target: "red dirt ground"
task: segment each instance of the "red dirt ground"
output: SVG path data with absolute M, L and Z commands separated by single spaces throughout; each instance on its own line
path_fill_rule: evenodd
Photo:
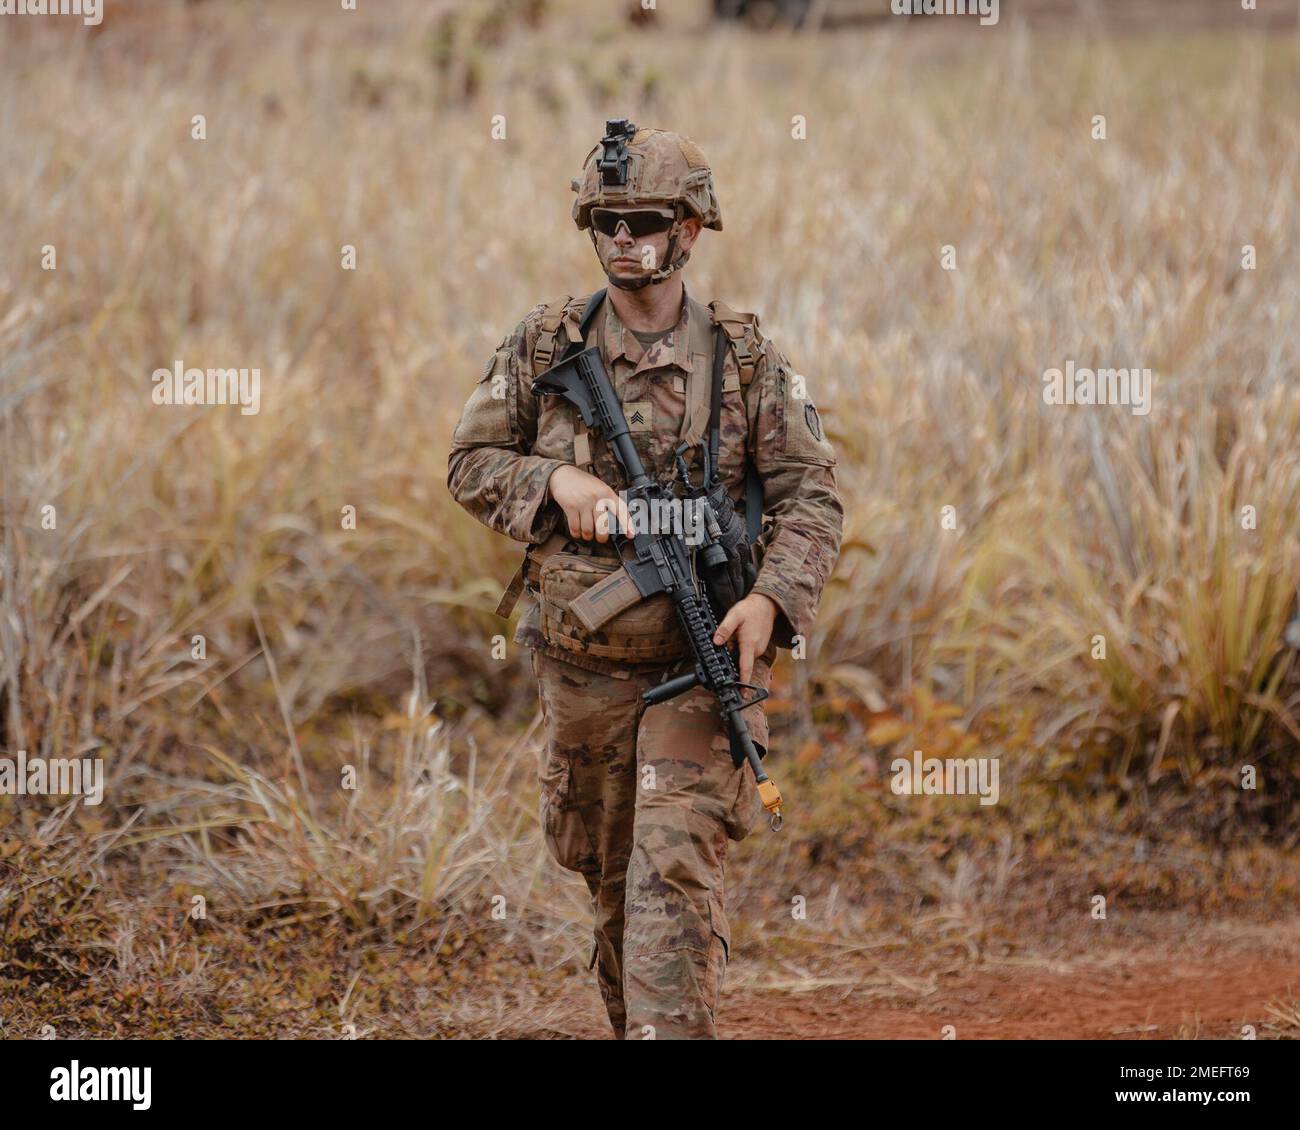
M 1058 971 L 1009 967 L 979 967 L 944 979 L 933 995 L 907 1008 L 821 992 L 781 997 L 750 991 L 723 999 L 722 1033 L 736 1038 L 855 1039 L 938 1039 L 951 1024 L 958 1039 L 1002 1039 L 1241 1038 L 1243 1025 L 1252 1024 L 1258 1032 L 1269 1018 L 1269 1002 L 1292 1000 L 1300 993 L 1300 963 L 1294 960 L 1270 960 L 1226 966 L 1216 961 L 1180 963 L 1172 969 L 1155 963 L 1119 969 Z
M 1244 1025 L 1254 1026 L 1258 1038 L 1300 1038 L 1300 918 L 1273 925 L 1212 926 L 1179 934 L 1177 921 L 1162 922 L 1155 938 L 1076 956 L 991 958 L 926 972 L 889 960 L 888 964 L 861 957 L 837 964 L 830 974 L 790 968 L 763 971 L 733 960 L 718 1017 L 721 1037 L 741 1039 L 940 1039 L 950 1024 L 957 1039 L 1241 1039 Z M 596 990 L 584 977 L 571 977 L 542 1029 L 514 1035 L 608 1039 L 609 1032 Z M 1168 931 L 1167 946 L 1157 935 Z

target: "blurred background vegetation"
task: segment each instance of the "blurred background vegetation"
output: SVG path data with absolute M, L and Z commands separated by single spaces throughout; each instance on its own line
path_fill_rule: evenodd
M 783 944 L 764 932 L 795 892 L 835 891 L 823 930 L 850 938 L 880 928 L 935 951 L 978 955 L 1104 888 L 1133 905 L 1255 913 L 1295 898 L 1300 688 L 1292 621 L 1300 578 L 1300 231 L 1296 211 L 1300 43 L 1286 5 L 1002 3 L 1000 21 L 880 18 L 870 4 L 755 5 L 720 19 L 709 1 L 628 5 L 532 0 L 426 4 L 115 1 L 98 29 L 59 19 L 9 19 L 0 31 L 0 180 L 8 206 L 0 256 L 1 728 L 5 753 L 104 757 L 109 788 L 102 808 L 0 796 L 0 912 L 12 1024 L 65 1015 L 83 1032 L 221 1029 L 321 1033 L 356 1006 L 345 972 L 395 957 L 415 998 L 457 1002 L 442 1031 L 496 1030 L 482 990 L 498 969 L 586 965 L 586 891 L 544 863 L 535 817 L 536 700 L 524 654 L 493 660 L 494 605 L 520 551 L 463 514 L 444 489 L 448 436 L 485 357 L 532 304 L 601 285 L 589 244 L 571 223 L 569 182 L 609 116 L 675 129 L 696 138 L 714 165 L 726 226 L 692 257 L 691 291 L 761 314 L 764 329 L 808 376 L 835 445 L 847 511 L 846 543 L 806 660 L 778 665 L 773 769 L 791 803 L 781 837 L 757 833 L 734 853 L 737 949 L 748 955 Z M 1153 413 L 1045 407 L 1040 374 L 1065 362 L 1155 369 Z M 261 367 L 262 413 L 152 405 L 150 373 L 179 357 L 190 367 Z M 890 793 L 889 761 L 911 754 L 1000 757 L 1002 803 Z M 386 981 L 366 978 L 367 1007 L 382 1010 Z M 495 894 L 515 911 L 504 924 L 486 914 Z M 356 766 L 362 787 L 339 789 L 342 766 Z M 207 898 L 208 920 L 189 918 L 193 894 Z

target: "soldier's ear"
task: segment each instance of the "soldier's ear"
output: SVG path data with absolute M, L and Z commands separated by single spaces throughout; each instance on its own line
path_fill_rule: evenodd
M 684 251 L 690 249 L 698 238 L 702 230 L 702 225 L 699 219 L 693 216 L 687 218 L 683 221 L 679 237 L 680 249 Z

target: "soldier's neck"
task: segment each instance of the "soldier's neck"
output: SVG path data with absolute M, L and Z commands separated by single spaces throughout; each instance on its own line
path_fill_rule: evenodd
M 610 285 L 607 293 L 622 324 L 630 330 L 646 333 L 662 331 L 674 327 L 679 321 L 685 287 L 679 270 L 662 283 L 646 286 L 634 291 L 626 291 Z

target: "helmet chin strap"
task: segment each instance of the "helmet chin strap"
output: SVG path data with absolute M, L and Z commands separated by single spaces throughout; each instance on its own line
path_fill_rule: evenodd
M 621 290 L 632 291 L 641 289 L 648 285 L 656 285 L 665 281 L 686 265 L 690 256 L 689 250 L 684 251 L 674 259 L 674 250 L 684 217 L 682 205 L 675 205 L 676 218 L 670 231 L 665 259 L 669 266 L 660 268 L 650 275 L 630 281 L 618 279 L 608 270 L 605 271 L 609 283 Z M 588 228 L 590 237 L 599 257 L 599 252 L 594 228 Z

